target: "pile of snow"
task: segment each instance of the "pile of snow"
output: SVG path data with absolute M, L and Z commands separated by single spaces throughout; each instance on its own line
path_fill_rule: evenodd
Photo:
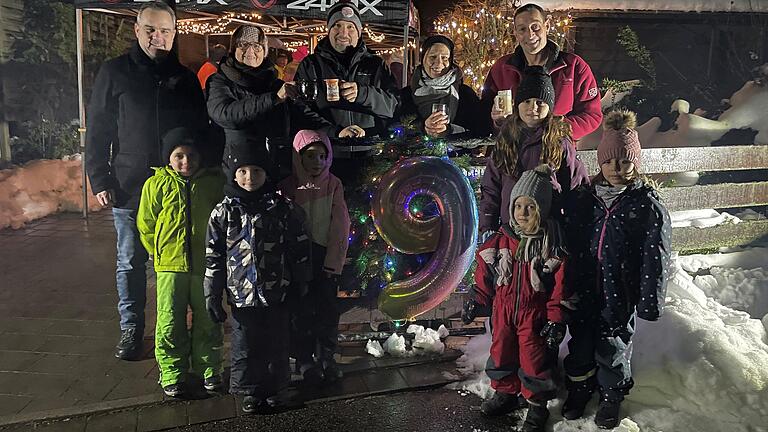
M 70 160 L 36 160 L 20 167 L 16 167 L 0 171 L 0 229 L 8 227 L 19 228 L 28 222 L 61 211 L 80 211 L 82 207 L 82 167 L 81 162 L 77 157 Z M 88 189 L 88 206 L 90 211 L 96 211 L 102 208 Z
M 378 341 L 372 340 L 367 341 L 366 352 L 377 358 L 383 357 L 386 352 L 395 357 L 408 357 L 416 355 L 441 354 L 445 351 L 445 346 L 441 339 L 449 336 L 449 331 L 442 325 L 436 330 L 417 325 L 411 325 L 407 328 L 406 333 L 414 334 L 414 339 L 410 347 L 408 345 L 404 336 L 392 333 L 382 346 Z
M 679 257 L 679 261 L 683 269 L 692 273 L 710 273 L 694 276 L 694 282 L 708 297 L 712 297 L 719 303 L 730 308 L 746 312 L 753 318 L 760 319 L 764 317 L 768 318 L 768 263 L 766 259 L 768 249 L 762 248 L 752 248 L 742 251 L 712 255 L 694 255 Z
M 670 212 L 671 223 L 673 228 L 686 227 L 706 228 L 728 223 L 738 224 L 742 221 L 737 217 L 725 212 L 720 213 L 713 209 L 704 209 L 702 210 L 696 210 L 678 211 Z
M 760 320 L 751 318 L 748 314 L 723 305 L 709 296 L 708 292 L 728 293 L 734 300 L 747 291 L 738 289 L 738 281 L 748 278 L 754 282 L 752 293 L 767 289 L 766 272 L 768 265 L 768 249 L 756 249 L 735 254 L 719 254 L 711 256 L 680 257 L 674 260 L 664 315 L 658 322 L 652 323 L 638 320 L 637 332 L 634 338 L 633 373 L 636 384 L 621 410 L 625 418 L 617 431 L 647 431 L 706 432 L 768 430 L 768 350 L 766 331 L 767 316 Z M 484 335 L 473 338 L 467 345 L 465 355 L 456 362 L 465 373 L 475 375 L 454 387 L 486 397 L 492 394 L 488 380 L 482 372 L 490 345 L 490 336 Z M 585 418 L 566 422 L 559 414 L 565 393 L 561 391 L 559 399 L 550 402 L 554 431 L 599 431 L 592 418 L 596 409 L 596 398 L 588 407 Z M 728 263 L 740 268 L 747 264 L 760 264 L 750 270 L 724 269 L 717 275 L 698 282 L 684 270 L 702 268 L 717 263 Z M 564 343 L 561 347 L 561 359 L 568 351 Z

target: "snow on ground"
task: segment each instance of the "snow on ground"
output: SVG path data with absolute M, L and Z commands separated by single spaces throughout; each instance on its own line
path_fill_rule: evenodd
M 69 160 L 36 160 L 20 167 L 16 167 L 0 171 L 0 229 L 8 227 L 19 228 L 28 222 L 61 211 L 80 211 L 82 207 L 82 191 L 81 162 L 77 157 Z M 88 206 L 91 211 L 96 211 L 102 208 L 88 189 Z
M 705 228 L 728 223 L 738 224 L 742 221 L 738 218 L 726 212 L 720 213 L 713 209 L 705 209 L 703 210 L 696 210 L 678 211 L 670 212 L 670 216 L 673 228 L 686 227 L 692 227 Z
M 626 417 L 616 431 L 731 432 L 768 431 L 768 338 L 766 334 L 767 315 L 762 321 L 720 303 L 732 304 L 756 314 L 758 318 L 766 312 L 768 293 L 768 249 L 756 248 L 734 253 L 678 257 L 673 262 L 674 269 L 668 289 L 665 312 L 660 321 L 652 323 L 639 320 L 634 340 L 633 369 L 636 386 L 623 405 L 622 414 Z M 465 355 L 457 361 L 459 368 L 468 376 L 467 380 L 453 386 L 463 392 L 469 391 L 485 398 L 492 394 L 488 379 L 482 371 L 490 344 L 490 335 L 473 337 L 466 346 Z M 559 412 L 565 393 L 561 391 L 560 398 L 550 403 L 552 430 L 559 432 L 572 431 L 598 431 L 593 419 L 597 403 L 595 397 L 587 410 L 585 418 L 574 421 L 564 421 Z M 689 275 L 685 270 L 695 271 L 710 268 L 711 277 Z M 564 343 L 561 347 L 561 359 L 568 351 Z
M 408 357 L 416 355 L 441 354 L 445 351 L 445 346 L 441 339 L 446 337 L 450 334 L 446 327 L 442 325 L 436 330 L 418 325 L 411 325 L 407 328 L 406 333 L 414 334 L 414 338 L 410 346 L 406 342 L 405 337 L 394 332 L 385 341 L 383 345 L 375 340 L 368 340 L 366 347 L 366 352 L 371 355 L 377 358 L 383 357 L 386 353 L 396 357 Z

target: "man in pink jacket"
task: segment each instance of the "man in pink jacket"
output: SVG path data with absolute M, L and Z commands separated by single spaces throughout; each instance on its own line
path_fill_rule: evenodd
M 309 291 L 300 300 L 294 311 L 295 328 L 291 338 L 293 353 L 304 379 L 311 384 L 336 381 L 343 376 L 334 359 L 337 343 L 340 312 L 337 303 L 337 291 L 348 248 L 350 228 L 350 220 L 341 181 L 329 171 L 333 157 L 332 147 L 328 136 L 321 131 L 300 130 L 295 137 L 293 143 L 292 175 L 280 182 L 279 187 L 283 194 L 302 207 L 306 214 L 306 229 L 312 241 L 313 278 L 309 285 Z
M 490 106 L 497 93 L 501 90 L 511 89 L 514 94 L 521 80 L 523 71 L 527 66 L 538 65 L 544 66 L 551 75 L 555 91 L 555 105 L 553 111 L 554 115 L 563 115 L 573 130 L 573 139 L 577 140 L 597 129 L 602 122 L 601 99 L 597 83 L 588 64 L 578 55 L 561 51 L 557 44 L 546 39 L 551 23 L 542 8 L 534 4 L 527 4 L 516 9 L 514 17 L 514 33 L 519 45 L 513 53 L 503 56 L 491 67 L 482 90 L 482 99 Z M 498 127 L 504 115 L 494 107 L 490 115 Z

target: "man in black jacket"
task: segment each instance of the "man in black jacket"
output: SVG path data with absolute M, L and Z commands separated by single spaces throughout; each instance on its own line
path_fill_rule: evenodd
M 136 226 L 136 213 L 143 184 L 152 173 L 150 167 L 167 165 L 169 161 L 161 158 L 161 138 L 166 131 L 181 126 L 200 129 L 207 126 L 207 117 L 202 92 L 194 74 L 182 65 L 171 51 L 175 34 L 175 13 L 165 2 L 153 1 L 144 4 L 139 11 L 135 25 L 137 41 L 128 53 L 103 64 L 96 78 L 88 110 L 86 140 L 86 162 L 92 190 L 101 204 L 105 206 L 111 204 L 117 236 L 117 264 L 116 277 L 119 300 L 120 325 L 122 333 L 115 355 L 123 360 L 135 360 L 141 356 L 145 318 L 144 311 L 146 300 L 146 263 L 148 256 L 140 242 Z
M 385 132 L 398 104 L 398 90 L 394 79 L 382 59 L 369 51 L 361 37 L 362 27 L 359 10 L 352 2 L 342 0 L 330 9 L 328 15 L 328 36 L 320 41 L 314 53 L 302 60 L 296 72 L 296 80 L 304 80 L 317 82 L 319 91 L 315 103 L 310 103 L 310 108 L 335 125 L 335 130 L 331 130 L 329 136 L 342 138 L 369 136 Z M 346 159 L 357 157 L 371 149 L 367 146 L 345 146 L 333 149 L 335 158 Z M 338 79 L 339 101 L 328 101 L 326 79 Z M 341 167 L 334 163 L 337 172 Z

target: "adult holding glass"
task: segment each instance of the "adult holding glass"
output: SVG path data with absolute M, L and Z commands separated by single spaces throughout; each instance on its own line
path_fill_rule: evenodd
M 267 58 L 268 47 L 267 36 L 260 27 L 252 25 L 244 25 L 237 28 L 232 35 L 229 54 L 220 64 L 218 72 L 209 78 L 207 88 L 207 105 L 209 115 L 213 121 L 224 129 L 225 137 L 225 155 L 237 146 L 261 146 L 269 149 L 272 161 L 265 161 L 274 169 L 277 156 L 273 147 L 267 145 L 269 138 L 284 139 L 289 137 L 292 128 L 321 129 L 330 128 L 331 124 L 312 112 L 307 113 L 289 101 L 297 96 L 295 85 L 278 79 L 274 63 Z
M 562 115 L 572 128 L 573 139 L 577 140 L 597 129 L 602 121 L 600 95 L 595 78 L 588 64 L 580 56 L 562 51 L 558 45 L 546 37 L 552 24 L 542 8 L 537 5 L 529 3 L 521 6 L 514 11 L 514 34 L 519 46 L 512 54 L 506 55 L 497 60 L 490 70 L 483 86 L 482 99 L 490 106 L 495 97 L 503 91 L 510 90 L 505 100 L 512 101 L 522 78 L 522 71 L 528 66 L 544 66 L 552 77 L 555 93 L 554 115 Z M 491 110 L 491 118 L 496 126 L 500 127 L 505 117 L 511 113 L 512 107 L 501 106 L 497 102 Z
M 398 104 L 398 95 L 395 81 L 382 59 L 370 51 L 362 39 L 362 23 L 359 10 L 355 4 L 346 0 L 342 0 L 329 9 L 327 21 L 328 35 L 320 41 L 314 53 L 304 58 L 298 67 L 295 77 L 296 81 L 310 81 L 318 84 L 318 94 L 314 103 L 307 104 L 307 109 L 317 113 L 335 126 L 328 135 L 335 138 L 357 137 L 377 135 L 386 131 Z M 371 146 L 334 146 L 334 158 L 341 164 L 334 162 L 333 168 L 337 175 L 348 168 L 353 169 L 359 164 L 351 161 L 368 156 Z M 343 175 L 342 180 L 351 176 Z
M 454 60 L 454 43 L 447 37 L 440 35 L 429 36 L 423 43 L 421 64 L 416 67 L 409 86 L 403 88 L 401 92 L 401 105 L 399 117 L 416 114 L 418 127 L 431 136 L 443 136 L 467 132 L 474 136 L 487 136 L 493 131 L 486 112 L 481 109 L 481 102 L 474 90 L 463 83 L 463 73 Z

